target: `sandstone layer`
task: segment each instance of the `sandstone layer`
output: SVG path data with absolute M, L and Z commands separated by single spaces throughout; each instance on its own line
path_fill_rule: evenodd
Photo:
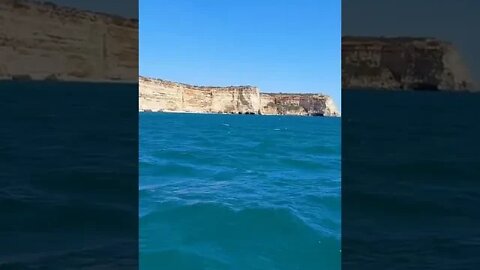
M 340 114 L 333 101 L 329 96 L 318 94 L 285 94 L 261 93 L 257 87 L 249 86 L 211 87 L 201 86 L 197 86 L 143 77 L 139 77 L 139 84 L 140 88 L 139 95 L 139 107 L 140 111 L 210 113 L 243 114 L 289 115 L 339 116 Z
M 430 38 L 389 38 L 367 37 L 343 37 L 342 42 L 342 87 L 353 89 L 357 88 L 384 89 L 436 90 L 470 90 L 475 87 L 470 77 L 468 70 L 463 62 L 459 53 L 453 45 L 449 43 Z
M 20 0 L 6 0 L 0 2 L 0 57 L 2 61 L 0 65 L 0 79 L 27 79 L 42 80 L 46 79 L 80 81 L 137 81 L 138 75 L 138 21 L 110 15 L 61 7 L 48 3 Z

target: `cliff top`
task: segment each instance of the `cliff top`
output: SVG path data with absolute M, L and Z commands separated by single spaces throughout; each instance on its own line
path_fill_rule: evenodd
M 241 86 L 224 86 L 226 87 L 218 86 L 200 86 L 181 83 L 155 78 L 140 76 L 139 77 L 139 81 L 147 81 L 166 85 L 171 86 L 183 87 L 185 88 L 201 90 L 214 89 L 222 90 L 223 89 L 247 89 L 258 90 L 258 88 L 254 86 L 247 85 Z
M 268 92 L 270 93 L 261 93 L 262 95 L 277 96 L 313 96 L 322 97 L 326 98 L 330 96 L 322 93 L 294 93 L 296 92 L 288 93 L 281 93 L 283 92 L 274 93 Z
M 411 42 L 415 41 L 428 42 L 449 43 L 448 42 L 431 37 L 423 37 L 401 36 L 342 36 L 342 41 L 348 41 L 346 42 L 353 41 L 353 42 L 357 41 L 368 42 L 366 41 L 377 42 Z
M 385 46 L 404 47 L 413 45 L 417 47 L 435 49 L 446 47 L 453 47 L 453 44 L 449 42 L 430 37 L 409 37 L 405 36 L 391 37 L 379 36 L 381 37 L 365 36 L 343 36 L 342 39 L 342 46 L 357 46 L 361 45 L 366 46 Z
M 138 27 L 138 19 L 122 17 L 123 16 L 100 12 L 69 7 L 63 6 L 58 5 L 54 3 L 46 1 L 32 0 L 8 0 L 0 2 L 1 5 L 8 5 L 16 9 L 28 9 L 35 8 L 41 11 L 54 12 L 67 15 L 71 17 L 75 17 L 79 18 L 90 17 L 91 20 L 101 20 L 109 22 L 118 25 L 125 26 Z
M 229 89 L 247 89 L 256 90 L 260 91 L 258 87 L 249 85 L 239 86 L 224 86 L 226 87 L 218 86 L 200 86 L 181 83 L 151 77 L 139 76 L 139 81 L 147 81 L 155 83 L 163 84 L 167 86 L 172 86 L 183 87 L 191 89 L 203 90 L 216 89 L 220 90 Z M 263 93 L 262 91 L 261 95 L 282 96 L 282 95 L 289 96 L 312 96 L 312 95 L 320 97 L 328 97 L 330 96 L 320 93 L 284 93 L 280 92 L 276 93 Z

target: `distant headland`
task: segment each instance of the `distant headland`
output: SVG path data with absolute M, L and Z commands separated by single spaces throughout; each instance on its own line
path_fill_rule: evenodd
M 320 116 L 340 116 L 340 113 L 331 97 L 323 94 L 307 94 L 261 93 L 258 87 L 250 86 L 231 86 L 227 87 L 197 86 L 144 77 L 140 76 L 139 81 L 139 107 L 140 111 L 167 112 L 214 113 L 229 114 L 251 114 L 274 115 L 297 115 Z

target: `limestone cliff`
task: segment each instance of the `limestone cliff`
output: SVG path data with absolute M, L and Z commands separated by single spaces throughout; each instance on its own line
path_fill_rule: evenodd
M 161 111 L 205 112 L 214 113 L 250 113 L 255 114 L 259 112 L 260 108 L 258 88 L 249 86 L 235 87 L 203 87 L 171 82 L 162 80 L 139 77 L 140 91 L 140 110 Z
M 262 94 L 257 87 L 249 86 L 212 87 L 196 86 L 156 79 L 141 77 L 139 79 L 140 90 L 139 93 L 139 107 L 141 111 L 191 112 L 210 113 L 257 114 L 307 115 L 330 116 L 339 116 L 340 114 L 336 108 L 331 98 L 327 96 L 318 94 Z
M 319 94 L 291 94 L 261 93 L 261 102 L 262 106 L 261 110 L 263 114 L 282 115 L 302 115 L 325 116 L 339 116 L 340 114 L 331 97 Z
M 452 44 L 434 39 L 428 38 L 386 38 L 364 37 L 343 37 L 342 42 L 342 88 L 402 89 L 423 90 L 465 90 L 472 89 L 473 84 L 466 67 L 463 63 L 458 52 Z
M 0 79 L 14 79 L 18 78 L 39 80 L 48 79 L 83 81 L 136 81 L 138 77 L 138 21 L 109 15 L 56 6 L 52 4 L 21 0 L 5 0 L 0 2 L 0 57 L 2 61 L 0 65 Z

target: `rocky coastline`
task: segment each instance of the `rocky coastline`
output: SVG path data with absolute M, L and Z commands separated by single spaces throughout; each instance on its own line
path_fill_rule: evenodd
M 235 114 L 287 115 L 322 116 L 340 116 L 340 113 L 331 97 L 321 94 L 306 94 L 262 93 L 259 88 L 252 86 L 231 86 L 227 87 L 197 86 L 157 79 L 144 77 L 139 78 L 139 111 L 165 112 L 204 113 Z

